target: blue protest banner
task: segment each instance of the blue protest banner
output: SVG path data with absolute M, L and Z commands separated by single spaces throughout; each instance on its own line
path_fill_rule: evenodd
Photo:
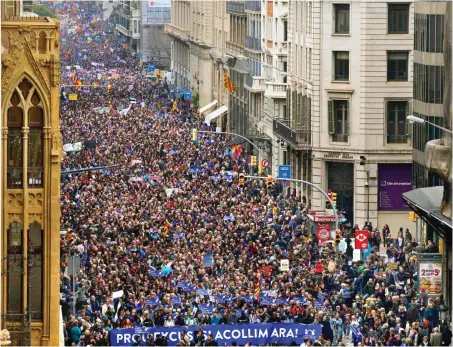
M 314 307 L 317 308 L 324 308 L 325 306 L 325 302 L 323 301 L 315 301 L 314 303 Z
M 203 260 L 205 268 L 206 267 L 213 266 L 214 264 L 213 255 L 211 254 L 207 254 L 203 256 Z
M 211 333 L 218 345 L 230 345 L 235 342 L 239 345 L 245 345 L 248 341 L 255 345 L 269 345 L 278 340 L 279 344 L 284 345 L 289 345 L 293 343 L 300 345 L 304 338 L 308 338 L 312 341 L 318 339 L 321 333 L 321 325 L 317 324 L 270 323 L 259 324 L 221 325 L 192 326 L 176 327 L 168 328 L 164 327 L 150 328 L 126 329 L 114 329 L 109 332 L 110 338 L 110 342 L 112 346 L 132 346 L 135 336 L 140 336 L 142 345 L 146 343 L 146 339 L 149 334 L 153 334 L 155 339 L 159 335 L 166 337 L 169 346 L 175 346 L 181 339 L 181 332 L 185 331 L 190 340 L 193 340 L 194 332 L 201 327 L 205 336 Z

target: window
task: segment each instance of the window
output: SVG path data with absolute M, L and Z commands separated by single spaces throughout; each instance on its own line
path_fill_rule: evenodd
M 8 110 L 7 118 L 8 126 L 8 142 L 7 159 L 8 163 L 7 168 L 7 186 L 11 189 L 21 189 L 23 186 L 23 140 L 22 136 L 23 116 L 23 106 L 17 90 L 13 94 L 10 101 L 11 106 Z
M 328 130 L 332 137 L 332 142 L 348 142 L 349 127 L 348 112 L 349 100 L 328 100 L 328 121 L 329 125 Z
M 283 22 L 283 41 L 288 41 L 288 22 L 289 21 L 285 20 Z
M 21 313 L 23 308 L 22 295 L 23 289 L 22 285 L 23 273 L 23 261 L 22 228 L 20 224 L 16 222 L 10 224 L 8 231 L 8 241 L 7 276 L 8 295 L 7 298 L 7 313 Z
M 408 52 L 400 51 L 387 51 L 387 81 L 408 81 Z
M 408 109 L 409 103 L 406 101 L 387 101 L 387 143 L 407 143 L 407 123 L 406 119 L 408 114 Z
M 388 4 L 388 34 L 405 34 L 409 33 L 409 8 L 410 4 Z
M 43 163 L 42 143 L 43 113 L 43 109 L 39 106 L 41 102 L 37 92 L 34 92 L 31 101 L 32 105 L 29 109 L 29 128 L 30 126 L 28 149 L 28 186 L 31 188 L 37 188 L 42 187 Z
M 349 79 L 349 52 L 334 52 L 334 80 L 337 81 L 348 81 Z
M 42 265 L 43 257 L 43 235 L 41 225 L 35 221 L 34 223 L 30 224 L 30 228 L 28 232 L 28 255 L 29 259 L 28 264 L 28 273 L 30 277 L 30 283 L 33 290 L 29 292 L 29 300 L 31 308 L 32 319 L 42 320 L 43 302 L 43 269 Z
M 350 16 L 350 5 L 348 4 L 334 4 L 334 17 L 335 15 L 334 22 L 335 23 L 334 32 L 336 34 L 349 34 Z
M 426 103 L 441 104 L 443 103 L 444 92 L 445 72 L 443 66 L 436 66 L 414 63 L 414 98 L 419 101 Z

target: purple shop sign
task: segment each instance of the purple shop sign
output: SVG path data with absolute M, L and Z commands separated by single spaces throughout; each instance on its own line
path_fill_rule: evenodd
M 378 164 L 378 211 L 403 211 L 410 210 L 401 197 L 402 194 L 412 190 L 412 164 Z

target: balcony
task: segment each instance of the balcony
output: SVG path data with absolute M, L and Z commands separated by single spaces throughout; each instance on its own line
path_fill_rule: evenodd
M 287 55 L 288 53 L 288 43 L 286 42 L 280 42 L 279 45 L 278 51 L 278 55 Z
M 265 82 L 266 86 L 265 91 L 265 97 L 274 98 L 285 99 L 287 95 L 287 84 L 285 83 L 281 83 Z
M 229 13 L 239 15 L 246 15 L 245 10 L 245 6 L 244 2 L 234 1 L 227 1 L 226 8 L 227 13 Z
M 308 129 L 295 129 L 291 121 L 282 119 L 273 119 L 273 131 L 275 135 L 276 135 L 295 149 L 309 149 L 311 146 L 311 131 Z
M 244 56 L 244 47 L 241 45 L 234 43 L 230 41 L 226 41 L 226 50 L 227 54 L 234 56 Z
M 245 10 L 247 12 L 261 12 L 261 1 L 260 1 L 248 0 L 250 1 L 246 1 L 246 5 Z
M 246 76 L 245 83 L 244 87 L 248 90 L 252 92 L 264 92 L 265 90 L 265 81 L 264 77 L 260 76 L 252 76 L 248 74 Z
M 257 38 L 249 36 L 245 36 L 245 48 L 250 50 L 257 51 L 261 51 L 261 40 Z
M 132 32 L 126 28 L 119 24 L 116 24 L 116 30 L 122 34 L 129 37 L 132 36 Z
M 175 37 L 181 40 L 186 41 L 189 39 L 189 30 L 186 30 L 180 27 L 174 26 L 174 25 L 170 23 L 166 23 L 168 24 L 165 24 L 165 33 L 166 33 L 171 36 Z

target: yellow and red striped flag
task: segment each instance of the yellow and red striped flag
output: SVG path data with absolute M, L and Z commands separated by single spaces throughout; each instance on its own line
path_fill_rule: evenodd
M 176 97 L 172 107 L 172 111 L 177 111 L 178 109 L 178 101 Z
M 227 89 L 230 94 L 233 94 L 235 92 L 236 88 L 235 86 L 232 82 L 230 78 L 227 73 L 228 72 L 224 72 L 224 85 L 226 89 Z
M 78 91 L 80 91 L 82 86 L 82 82 L 79 80 L 76 70 L 74 73 L 73 80 L 75 88 Z

